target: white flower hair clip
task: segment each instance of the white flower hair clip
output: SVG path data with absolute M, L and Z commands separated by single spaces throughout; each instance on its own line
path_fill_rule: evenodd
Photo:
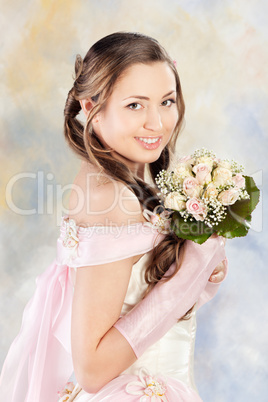
M 131 395 L 141 396 L 140 402 L 169 402 L 165 394 L 167 389 L 165 383 L 157 379 L 151 375 L 149 373 L 145 368 L 141 368 L 139 372 L 139 377 L 140 381 L 133 381 L 128 383 L 126 387 L 126 392 Z
M 144 224 L 158 230 L 160 233 L 167 234 L 171 231 L 171 220 L 170 216 L 172 215 L 173 211 L 169 211 L 165 209 L 161 206 L 159 205 L 154 208 L 153 212 L 147 209 L 146 208 L 143 212 L 143 216 L 149 221 Z

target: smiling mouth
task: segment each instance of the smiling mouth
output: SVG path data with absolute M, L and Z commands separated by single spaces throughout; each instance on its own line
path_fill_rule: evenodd
M 159 137 L 135 137 L 136 141 L 140 144 L 141 147 L 147 150 L 153 150 L 157 149 L 160 145 L 162 141 L 162 136 L 157 136 Z
M 140 141 L 141 141 L 147 144 L 153 144 L 157 142 L 162 137 L 134 137 L 136 138 Z

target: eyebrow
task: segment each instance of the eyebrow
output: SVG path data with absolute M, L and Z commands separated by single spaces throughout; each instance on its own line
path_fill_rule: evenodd
M 146 100 L 150 100 L 150 98 L 145 96 L 135 95 L 131 95 L 133 96 L 128 97 L 122 100 L 125 100 L 131 98 L 142 99 Z M 174 93 L 175 92 L 177 91 L 173 90 L 169 92 L 162 97 L 162 99 Z

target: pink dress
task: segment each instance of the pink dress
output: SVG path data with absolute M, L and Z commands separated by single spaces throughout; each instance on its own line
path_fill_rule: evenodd
M 122 315 L 127 313 L 141 298 L 146 288 L 144 273 L 147 259 L 156 242 L 163 236 L 154 229 L 141 223 L 122 227 L 76 227 L 74 221 L 63 218 L 61 228 L 61 234 L 58 240 L 57 258 L 37 279 L 36 292 L 25 308 L 21 330 L 11 346 L 2 370 L 0 382 L 0 402 L 65 402 L 107 401 L 111 402 L 132 401 L 196 402 L 201 401 L 196 390 L 193 373 L 193 361 L 196 324 L 196 309 L 215 295 L 219 285 L 208 282 L 207 286 L 201 293 L 197 305 L 190 319 L 181 321 L 175 325 L 156 343 L 147 349 L 141 357 L 118 377 L 111 381 L 96 394 L 89 394 L 82 390 L 78 384 L 74 384 L 75 388 L 72 393 L 72 388 L 59 398 L 58 392 L 62 390 L 73 374 L 70 334 L 71 330 L 71 310 L 76 271 L 80 267 L 107 263 L 133 256 L 143 254 L 140 260 L 133 267 L 128 289 L 122 310 Z

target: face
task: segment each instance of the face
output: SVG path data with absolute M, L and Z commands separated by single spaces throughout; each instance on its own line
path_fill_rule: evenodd
M 176 82 L 174 74 L 166 62 L 156 62 L 148 65 L 140 64 L 136 64 L 130 67 L 118 81 L 104 109 L 93 119 L 93 127 L 95 132 L 107 146 L 113 149 L 114 156 L 125 163 L 130 169 L 136 173 L 144 170 L 145 163 L 150 163 L 157 160 L 164 148 L 169 142 L 178 119 L 178 112 L 176 104 Z

